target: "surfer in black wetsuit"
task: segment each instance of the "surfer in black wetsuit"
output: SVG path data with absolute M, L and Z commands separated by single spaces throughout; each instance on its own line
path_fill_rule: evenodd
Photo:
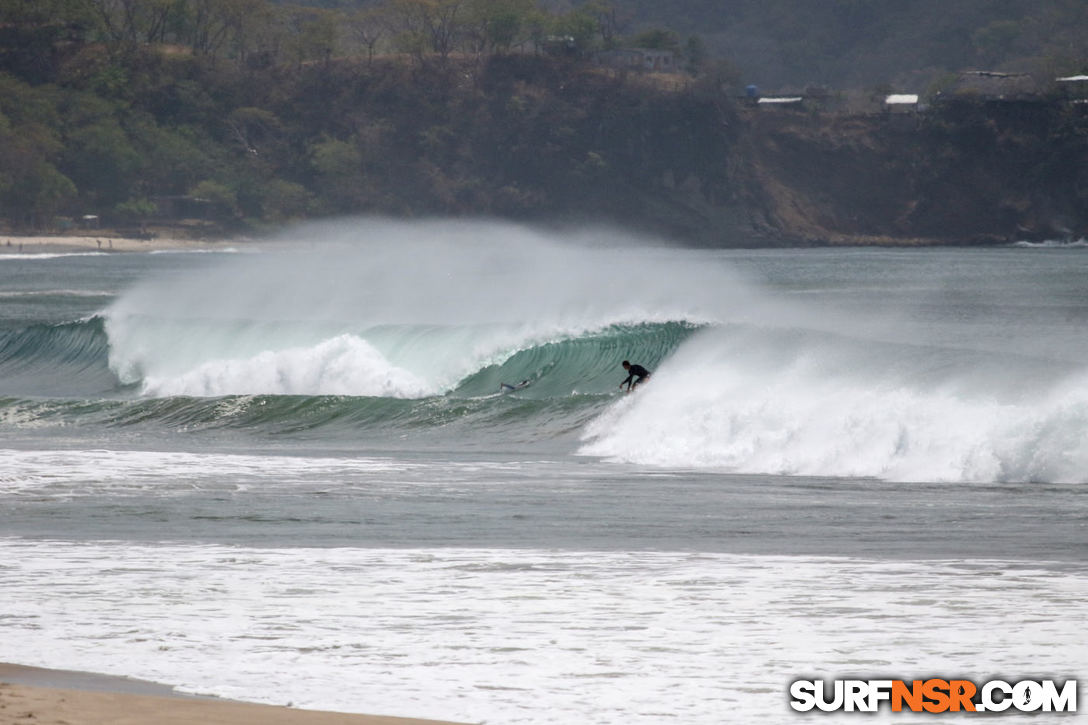
M 628 392 L 650 377 L 650 372 L 639 364 L 632 365 L 629 361 L 625 360 L 622 364 L 623 368 L 629 373 L 628 377 L 620 384 L 621 389 L 625 383 L 628 385 Z

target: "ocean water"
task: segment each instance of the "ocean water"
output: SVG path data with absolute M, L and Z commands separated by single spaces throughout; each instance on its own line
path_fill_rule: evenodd
M 1088 655 L 1088 259 L 1081 244 L 968 249 L 683 250 L 609 230 L 543 231 L 496 223 L 355 221 L 294 228 L 274 242 L 212 254 L 0 254 L 0 661 L 126 675 L 175 684 L 184 691 L 294 706 L 493 723 L 788 723 L 805 719 L 788 708 L 788 683 L 800 678 L 1084 678 Z M 624 358 L 654 370 L 651 381 L 629 396 L 619 390 Z M 525 381 L 526 389 L 502 395 L 499 384 Z M 876 721 L 925 721 L 884 712 Z

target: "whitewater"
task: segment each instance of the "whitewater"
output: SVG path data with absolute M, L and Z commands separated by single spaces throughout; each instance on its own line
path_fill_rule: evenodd
M 786 695 L 793 678 L 857 676 L 1077 677 L 1086 657 L 1088 478 L 1088 260 L 1079 244 L 976 249 L 691 250 L 611 229 L 545 229 L 493 222 L 355 220 L 297 227 L 255 247 L 200 254 L 0 255 L 0 580 L 9 602 L 0 613 L 0 661 L 107 672 L 168 682 L 191 692 L 319 708 L 497 723 L 793 722 Z M 629 396 L 619 389 L 624 358 L 652 369 L 651 381 Z M 523 381 L 529 386 L 505 395 L 499 386 Z

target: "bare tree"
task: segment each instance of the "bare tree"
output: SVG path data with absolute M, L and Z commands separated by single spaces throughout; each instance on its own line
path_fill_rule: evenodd
M 139 31 L 145 43 L 165 43 L 172 25 L 176 25 L 184 13 L 184 0 L 146 0 L 140 4 L 138 22 L 140 26 Z
M 88 0 L 89 7 L 93 10 L 95 17 L 106 39 L 108 47 L 111 53 L 125 53 L 133 51 L 137 44 L 137 17 L 141 0 Z
M 583 8 L 584 12 L 588 13 L 595 19 L 598 32 L 605 48 L 610 48 L 615 44 L 616 38 L 625 33 L 631 22 L 630 12 L 621 10 L 616 3 L 611 0 L 591 0 Z
M 438 54 L 441 58 L 446 59 L 455 48 L 462 29 L 462 21 L 461 14 L 465 7 L 465 0 L 394 0 L 393 9 L 401 34 L 402 45 L 421 60 L 428 51 Z
M 466 14 L 465 33 L 473 50 L 478 56 L 508 50 L 521 38 L 530 26 L 535 13 L 535 3 L 531 0 L 469 0 Z
M 230 29 L 228 21 L 231 9 L 237 5 L 237 0 L 187 0 L 189 43 L 195 54 L 215 57 L 227 39 Z
M 298 67 L 307 61 L 320 60 L 327 64 L 335 51 L 338 38 L 337 17 L 329 11 L 313 8 L 296 7 L 288 10 L 285 17 L 287 27 L 289 31 L 286 39 L 287 47 Z
M 350 36 L 366 49 L 368 66 L 372 64 L 378 45 L 391 34 L 391 20 L 389 10 L 385 7 L 373 7 L 357 11 L 349 16 L 347 28 Z

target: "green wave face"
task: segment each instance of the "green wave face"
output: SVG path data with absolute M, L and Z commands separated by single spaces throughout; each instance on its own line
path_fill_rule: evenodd
M 117 389 L 117 379 L 110 371 L 107 361 L 108 343 L 102 318 L 97 317 L 87 320 L 53 325 L 35 324 L 25 328 L 0 331 L 0 394 L 24 393 L 38 395 L 66 395 L 97 394 Z
M 533 399 L 552 398 L 573 395 L 598 395 L 612 393 L 627 374 L 619 364 L 625 359 L 641 364 L 652 370 L 698 328 L 682 321 L 661 324 L 615 325 L 601 331 L 576 338 L 538 345 L 516 352 L 500 364 L 486 367 L 466 377 L 453 391 L 454 395 L 470 397 L 484 395 L 498 391 L 500 383 L 515 384 L 528 380 L 530 384 L 526 389 L 516 391 L 518 395 Z
M 480 440 L 524 440 L 572 435 L 611 401 L 626 374 L 619 363 L 626 358 L 653 369 L 699 328 L 693 324 L 677 322 L 619 325 L 537 344 L 499 356 L 501 361 L 472 371 L 444 393 L 414 398 L 343 395 L 281 395 L 157 396 L 139 395 L 138 384 L 124 385 L 107 367 L 110 342 L 101 319 L 55 326 L 37 325 L 0 336 L 0 369 L 7 381 L 0 397 L 0 430 L 55 428 L 73 425 L 144 429 L 169 434 L 193 434 L 228 431 L 263 436 L 355 441 L 361 435 L 385 439 L 466 440 L 466 436 L 481 434 Z M 382 348 L 409 347 L 416 351 L 427 346 L 428 332 L 419 328 L 386 328 L 380 334 Z M 500 383 L 514 384 L 526 380 L 530 385 L 507 395 L 500 390 Z M 11 381 L 25 378 L 27 388 L 37 391 L 33 397 L 23 396 Z M 436 355 L 441 353 L 453 332 L 439 329 Z M 42 399 L 40 390 L 58 390 L 55 397 Z

